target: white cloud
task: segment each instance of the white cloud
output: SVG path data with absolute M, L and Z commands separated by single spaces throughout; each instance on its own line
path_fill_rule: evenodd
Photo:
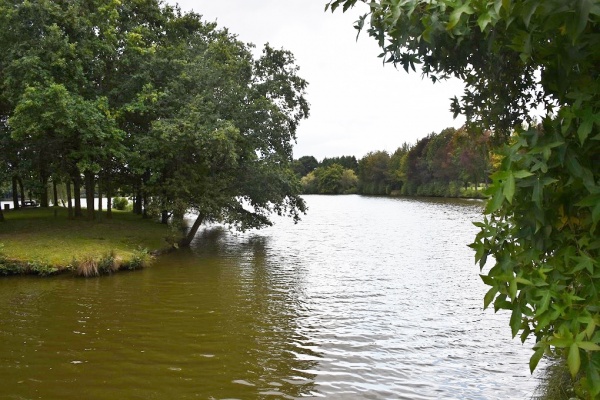
M 357 42 L 353 24 L 360 13 L 360 9 L 351 10 L 347 14 L 324 12 L 325 0 L 189 0 L 178 2 L 184 11 L 194 10 L 209 21 L 213 21 L 239 35 L 240 40 L 256 44 L 259 50 L 266 41 L 276 48 L 282 47 L 293 52 L 300 67 L 300 75 L 309 82 L 308 99 L 311 105 L 311 117 L 300 124 L 294 156 L 313 155 L 318 159 L 335 156 L 354 155 L 360 158 L 369 151 L 384 150 L 392 152 L 404 142 L 412 143 L 432 132 L 438 132 L 449 126 L 459 127 L 465 119 L 454 120 L 449 110 L 450 97 L 462 95 L 462 84 L 456 80 L 434 84 L 417 73 L 408 74 L 389 65 L 383 66 L 377 55 L 381 52 L 374 41 L 363 33 Z

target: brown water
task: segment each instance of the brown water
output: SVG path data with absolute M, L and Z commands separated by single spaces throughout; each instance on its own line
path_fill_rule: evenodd
M 345 399 L 529 399 L 538 381 L 528 373 L 530 347 L 510 338 L 509 315 L 481 311 L 485 287 L 480 281 L 471 250 L 467 246 L 477 230 L 470 222 L 480 219 L 480 203 L 345 196 L 341 197 L 306 196 L 310 212 L 298 226 L 284 219 L 269 229 L 237 235 L 217 226 L 200 232 L 191 250 L 163 256 L 151 269 L 96 279 L 16 277 L 0 280 L 0 399 L 258 399 L 307 397 Z

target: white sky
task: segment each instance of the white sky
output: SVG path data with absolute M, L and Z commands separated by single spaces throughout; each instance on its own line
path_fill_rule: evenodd
M 462 116 L 454 120 L 449 110 L 451 97 L 462 95 L 462 84 L 456 80 L 434 84 L 428 79 L 422 79 L 420 73 L 406 73 L 403 69 L 397 70 L 391 65 L 383 66 L 377 55 L 381 53 L 375 41 L 363 32 L 357 42 L 354 22 L 365 9 L 357 8 L 344 14 L 339 10 L 334 13 L 323 11 L 327 0 L 179 0 L 179 6 L 185 11 L 192 10 L 202 15 L 205 20 L 216 21 L 220 27 L 226 27 L 243 41 L 254 43 L 259 51 L 267 41 L 275 48 L 285 48 L 293 53 L 300 68 L 299 75 L 309 82 L 307 98 L 311 106 L 310 117 L 299 126 L 294 154 L 295 158 L 310 154 L 321 160 L 325 157 L 352 155 L 360 158 L 370 151 L 385 150 L 392 152 L 404 142 L 412 143 L 432 132 L 438 132 L 447 127 L 460 127 L 464 122 Z M 168 0 L 171 5 L 176 0 Z

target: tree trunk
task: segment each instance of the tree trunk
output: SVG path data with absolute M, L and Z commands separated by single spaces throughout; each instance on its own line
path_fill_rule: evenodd
M 53 203 L 54 217 L 57 217 L 58 209 L 58 198 L 57 187 L 57 183 L 55 179 L 53 179 Z
M 81 178 L 78 172 L 74 177 L 73 179 L 74 197 L 74 214 L 75 218 L 79 218 L 83 216 L 81 208 Z
M 20 207 L 19 203 L 18 188 L 18 181 L 16 176 L 12 176 L 12 188 L 13 208 L 15 209 L 19 209 Z
M 94 173 L 90 171 L 86 171 L 84 174 L 86 192 L 87 214 L 87 219 L 92 221 L 95 217 L 95 207 L 94 190 L 95 186 L 94 177 Z
M 97 184 L 98 188 L 98 196 L 99 200 L 98 209 L 100 215 L 102 214 L 103 208 L 102 196 L 103 196 L 102 192 L 103 188 L 102 184 L 103 180 L 102 180 L 99 175 Z
M 178 242 L 179 247 L 188 247 L 195 236 L 198 230 L 204 219 L 204 217 L 203 213 L 199 213 L 199 214 L 194 223 L 188 232 L 187 235 Z
M 161 224 L 166 224 L 168 223 L 169 215 L 168 211 L 164 210 L 161 213 Z
M 5 220 L 3 212 L 2 207 L 0 207 L 0 222 L 4 222 Z
M 142 203 L 143 199 L 141 191 L 139 187 L 136 189 L 136 193 L 134 203 L 134 213 L 139 215 L 142 214 Z
M 142 182 L 142 187 L 140 191 L 140 192 L 142 199 L 141 205 L 142 217 L 145 219 L 149 218 L 148 213 L 148 194 L 146 189 L 145 188 L 149 179 L 150 179 L 150 173 L 147 169 L 143 175 Z
M 49 207 L 48 190 L 47 186 L 48 178 L 47 176 L 42 175 L 40 178 L 40 206 L 45 208 Z
M 148 210 L 148 197 L 146 191 L 143 191 L 143 208 L 142 215 L 144 219 L 145 219 L 149 218 L 147 208 Z
M 107 206 L 107 211 L 106 215 L 107 219 L 112 219 L 112 188 L 110 178 L 106 179 L 106 186 Z
M 18 178 L 17 177 L 20 190 L 21 204 L 22 206 L 25 202 L 25 194 L 23 182 L 21 178 Z
M 70 181 L 67 180 L 66 184 L 66 188 L 68 205 L 68 219 L 73 219 L 73 209 L 72 200 L 71 189 L 71 185 Z

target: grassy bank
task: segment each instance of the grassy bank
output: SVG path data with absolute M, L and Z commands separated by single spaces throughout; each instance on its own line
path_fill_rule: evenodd
M 78 270 L 95 275 L 94 268 L 101 268 L 103 273 L 121 269 L 132 269 L 148 263 L 149 255 L 144 249 L 155 250 L 169 247 L 165 239 L 169 234 L 168 227 L 149 220 L 145 220 L 129 212 L 113 211 L 113 218 L 109 220 L 104 215 L 98 214 L 95 221 L 79 220 L 67 220 L 66 209 L 59 208 L 56 218 L 52 209 L 35 208 L 5 211 L 5 222 L 0 223 L 0 274 L 23 273 L 36 273 L 44 275 L 67 270 Z

